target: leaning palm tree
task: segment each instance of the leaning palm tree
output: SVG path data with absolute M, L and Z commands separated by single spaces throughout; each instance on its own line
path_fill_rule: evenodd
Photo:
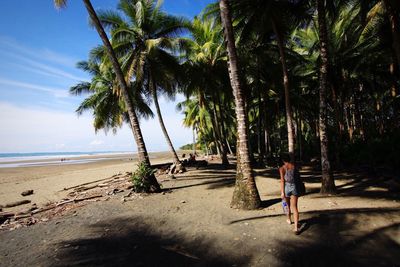
M 259 207 L 261 203 L 260 197 L 255 183 L 254 174 L 251 165 L 249 150 L 248 136 L 247 132 L 248 128 L 247 116 L 245 104 L 244 93 L 241 83 L 239 68 L 232 23 L 228 0 L 220 0 L 219 4 L 222 24 L 224 28 L 225 38 L 229 63 L 229 74 L 235 100 L 235 106 L 237 122 L 238 141 L 237 164 L 237 170 L 235 187 L 231 204 L 232 207 L 244 209 L 255 209 Z
M 88 95 L 79 106 L 76 111 L 79 116 L 84 112 L 89 110 L 93 112 L 95 132 L 102 129 L 107 133 L 110 129 L 114 134 L 125 122 L 129 123 L 129 119 L 127 115 L 124 102 L 121 96 L 118 84 L 115 79 L 115 75 L 111 68 L 102 66 L 96 62 L 86 61 L 82 61 L 77 64 L 78 67 L 91 75 L 91 82 L 81 82 L 70 88 L 70 93 L 74 95 Z M 131 90 L 129 91 L 136 113 L 146 119 L 154 116 L 146 100 L 137 90 L 136 83 L 131 83 Z
M 92 22 L 96 29 L 106 49 L 109 59 L 111 62 L 118 82 L 121 88 L 122 95 L 126 106 L 132 131 L 138 148 L 138 152 L 139 162 L 144 165 L 150 167 L 150 162 L 146 147 L 136 113 L 133 107 L 133 104 L 129 96 L 129 88 L 126 81 L 119 62 L 117 57 L 104 29 L 90 1 L 91 0 L 82 0 L 85 6 Z M 161 190 L 160 186 L 155 178 L 154 174 L 152 174 L 142 178 L 149 186 L 149 192 L 160 192 Z M 60 8 L 66 6 L 67 0 L 54 0 L 55 5 Z
M 124 70 L 126 80 L 136 79 L 134 80 L 142 85 L 145 94 L 151 95 L 154 102 L 160 125 L 171 152 L 177 172 L 184 169 L 178 157 L 168 133 L 164 122 L 162 116 L 158 99 L 158 94 L 162 93 L 170 97 L 174 96 L 177 84 L 176 82 L 180 69 L 179 63 L 175 56 L 170 53 L 179 49 L 179 38 L 176 36 L 183 31 L 187 23 L 186 19 L 169 15 L 165 13 L 161 10 L 161 2 L 152 0 L 120 0 L 118 7 L 119 12 L 109 11 L 99 12 L 99 16 L 100 20 L 105 27 L 110 29 L 111 35 L 116 53 L 121 58 L 123 72 Z

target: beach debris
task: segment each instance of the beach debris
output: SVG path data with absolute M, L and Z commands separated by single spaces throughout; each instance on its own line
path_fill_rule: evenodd
M 71 190 L 66 194 L 67 197 L 57 202 L 50 202 L 40 207 L 34 204 L 17 212 L 3 212 L 0 209 L 0 229 L 14 230 L 22 227 L 26 227 L 38 223 L 46 222 L 57 216 L 62 216 L 71 209 L 75 209 L 83 205 L 87 202 L 96 201 L 107 201 L 114 195 L 128 190 L 121 200 L 124 202 L 129 200 L 142 199 L 142 196 L 132 191 L 132 184 L 129 176 L 131 173 L 127 172 L 123 174 L 121 172 L 108 178 L 66 188 L 60 191 Z M 30 203 L 30 200 L 22 200 L 17 202 L 9 203 L 5 205 L 0 205 L 0 208 L 7 208 Z
M 31 207 L 24 209 L 16 213 L 16 216 L 20 215 L 24 215 L 28 214 L 30 215 L 32 211 L 37 209 L 37 205 L 35 203 L 31 205 Z
M 184 256 L 190 258 L 198 260 L 200 259 L 196 256 L 191 254 L 185 250 L 182 246 L 176 245 L 173 245 L 169 246 L 161 246 L 162 249 L 179 254 Z
M 186 203 L 186 201 L 185 200 L 181 200 L 180 203 Z
M 34 190 L 25 190 L 27 191 L 24 191 L 20 194 L 23 196 L 27 196 L 33 194 Z
M 13 217 L 15 214 L 12 212 L 0 212 L 0 221 L 8 219 L 9 217 Z
M 3 206 L 5 208 L 13 207 L 26 204 L 31 203 L 31 200 L 22 200 L 20 201 L 19 201 L 8 203 Z

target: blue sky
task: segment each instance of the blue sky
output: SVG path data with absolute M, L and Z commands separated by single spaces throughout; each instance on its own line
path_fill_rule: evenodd
M 78 117 L 74 112 L 83 98 L 69 95 L 68 89 L 80 81 L 88 80 L 88 76 L 75 67 L 76 62 L 87 59 L 88 51 L 100 43 L 97 32 L 88 25 L 88 16 L 82 2 L 77 0 L 69 0 L 67 9 L 55 10 L 52 0 L 38 0 L 34 1 L 18 0 L 0 0 L 0 153 L 17 152 L 62 151 L 136 151 L 136 147 L 129 127 L 124 127 L 114 136 L 111 132 L 106 135 L 101 131 L 95 134 L 92 124 L 92 116 L 90 112 Z M 161 98 L 160 102 L 163 114 L 172 139 L 176 147 L 192 142 L 191 131 L 182 126 L 183 115 L 174 110 L 176 103 Z M 191 18 L 200 12 L 211 0 L 165 0 L 162 8 L 169 13 Z M 150 151 L 168 150 L 156 118 L 149 121 L 142 121 L 141 124 L 146 144 Z M 96 10 L 115 9 L 119 1 L 113 0 L 91 0 Z M 176 101 L 183 100 L 179 96 Z

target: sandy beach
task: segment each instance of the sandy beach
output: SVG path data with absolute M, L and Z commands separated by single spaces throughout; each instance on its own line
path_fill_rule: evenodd
M 308 194 L 299 200 L 301 235 L 294 235 L 283 214 L 279 194 L 279 180 L 276 168 L 255 169 L 256 180 L 263 206 L 258 210 L 248 211 L 232 209 L 229 205 L 235 181 L 235 168 L 233 164 L 227 168 L 222 168 L 219 160 L 212 160 L 207 167 L 198 168 L 190 167 L 186 173 L 178 174 L 172 179 L 166 175 L 156 175 L 164 191 L 159 194 L 135 194 L 124 201 L 127 190 L 91 201 L 63 205 L 59 211 L 49 214 L 35 214 L 36 221 L 33 225 L 0 230 L 0 266 L 339 266 L 396 266 L 400 260 L 398 252 L 400 245 L 400 205 L 398 181 L 393 177 L 367 177 L 359 173 L 343 172 L 335 173 L 339 194 L 324 196 L 318 193 L 320 185 L 320 174 L 307 166 L 301 170 Z M 23 190 L 32 189 L 36 192 L 26 198 L 38 204 L 61 200 L 69 190 L 62 189 L 99 180 L 121 173 L 133 170 L 135 163 L 128 155 L 125 159 L 117 158 L 84 164 L 0 169 L 1 184 L 0 189 L 1 203 L 23 199 L 20 194 Z M 169 153 L 152 153 L 152 164 L 169 161 Z
M 61 158 L 57 158 L 42 160 L 36 160 L 22 161 L 23 163 L 36 164 L 40 165 L 42 161 L 49 162 L 55 162 L 51 165 L 8 168 L 0 168 L 0 205 L 17 201 L 24 199 L 28 199 L 40 206 L 41 205 L 59 200 L 66 196 L 66 191 L 62 189 L 86 183 L 104 179 L 120 173 L 131 172 L 135 169 L 137 161 L 135 155 L 126 153 L 122 154 L 116 154 L 98 155 L 74 157 L 68 157 L 65 161 L 61 161 Z M 157 164 L 171 161 L 169 152 L 155 152 L 150 154 L 151 164 Z M 34 190 L 34 194 L 26 197 L 21 196 L 21 192 L 26 190 Z M 70 164 L 69 161 L 84 160 L 86 163 Z M 7 163 L 15 163 L 15 161 L 11 161 Z M 15 210 L 16 208 L 9 210 Z

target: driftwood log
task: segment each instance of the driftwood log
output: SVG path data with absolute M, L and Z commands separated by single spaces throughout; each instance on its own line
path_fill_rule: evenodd
M 20 194 L 23 196 L 27 196 L 33 194 L 34 190 L 25 190 L 27 191 L 24 191 Z
M 19 201 L 8 203 L 3 206 L 5 208 L 13 207 L 25 204 L 31 203 L 31 200 L 22 200 L 20 201 Z

